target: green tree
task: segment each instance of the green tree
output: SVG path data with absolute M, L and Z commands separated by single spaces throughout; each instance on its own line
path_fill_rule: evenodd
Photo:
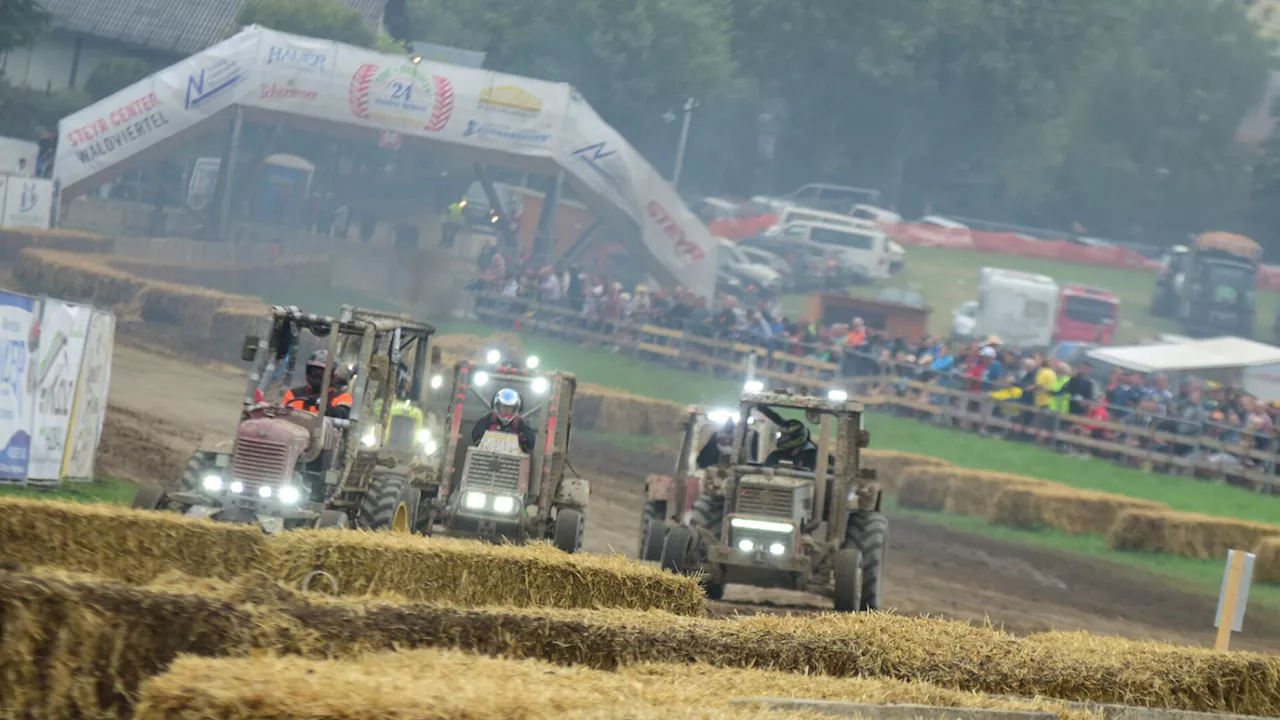
M 358 46 L 372 48 L 378 43 L 378 37 L 364 22 L 360 13 L 335 0 L 249 0 L 237 15 L 236 22 L 239 27 L 256 24 L 284 32 L 332 40 Z
M 152 63 L 134 56 L 116 55 L 107 58 L 91 72 L 85 83 L 85 90 L 95 102 L 151 75 L 156 69 Z
M 2 0 L 0 4 L 0 55 L 12 49 L 29 45 L 47 29 L 50 17 L 37 0 Z

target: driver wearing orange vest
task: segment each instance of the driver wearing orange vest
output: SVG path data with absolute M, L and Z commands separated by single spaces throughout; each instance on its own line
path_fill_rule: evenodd
M 319 350 L 312 354 L 308 361 L 305 371 L 307 385 L 287 390 L 282 400 L 283 406 L 315 413 L 317 408 L 322 388 L 325 369 L 329 363 L 327 350 Z M 339 377 L 337 367 L 335 363 L 331 379 L 330 395 L 325 416 L 344 419 L 349 418 L 354 399 Z

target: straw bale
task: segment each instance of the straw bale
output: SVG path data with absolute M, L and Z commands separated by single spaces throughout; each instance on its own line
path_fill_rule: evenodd
M 25 290 L 70 300 L 92 302 L 101 306 L 118 306 L 130 304 L 147 283 L 134 275 L 104 266 L 98 256 L 83 255 L 61 251 L 30 248 L 19 252 L 13 274 Z
M 156 261 L 139 258 L 110 258 L 108 262 L 111 266 L 154 281 L 229 290 L 247 287 L 259 287 L 271 283 L 290 285 L 303 282 L 324 287 L 330 287 L 331 266 L 327 256 L 298 260 L 290 259 L 258 264 L 236 265 L 225 263 Z
M 1280 525 L 1271 525 L 1215 516 L 1146 509 L 1134 509 L 1123 512 L 1109 535 L 1109 544 L 1113 549 L 1128 550 L 1151 550 L 1195 559 L 1223 559 L 1230 548 L 1254 552 L 1265 538 L 1280 537 Z
M 945 476 L 940 476 L 933 472 L 934 468 L 922 466 L 905 469 L 898 486 L 897 501 L 902 507 L 928 511 L 941 512 L 945 509 L 948 490 L 948 482 Z
M 0 228 L 0 261 L 12 262 L 22 250 L 29 248 L 38 248 L 71 252 L 104 254 L 112 252 L 114 245 L 114 239 L 78 231 L 55 229 L 46 230 L 11 228 Z
M 480 357 L 485 349 L 496 348 L 508 356 L 523 355 L 525 351 L 523 340 L 515 333 L 495 333 L 485 337 L 471 334 L 444 334 L 433 338 L 433 346 L 441 350 L 443 363 L 452 365 L 456 361 Z
M 1269 537 L 1262 540 L 1256 551 L 1254 577 L 1261 582 L 1280 583 L 1280 537 Z
M 1048 710 L 1067 717 L 1091 717 L 1086 713 L 1068 711 L 1062 703 L 1008 700 L 946 690 L 925 684 L 863 679 L 802 678 L 777 672 L 723 670 L 704 666 L 646 665 L 614 672 L 556 666 L 542 661 L 494 659 L 454 651 L 416 650 L 341 660 L 321 660 L 275 656 L 229 659 L 179 658 L 167 673 L 147 681 L 139 693 L 137 720 L 217 717 L 298 719 L 363 718 L 422 718 L 425 706 L 433 718 L 461 718 L 562 717 L 569 712 L 590 713 L 589 717 L 617 717 L 610 710 L 620 707 L 657 711 L 717 710 L 735 717 L 753 708 L 733 706 L 733 700 L 748 697 L 789 697 L 873 704 L 889 703 L 1011 710 Z
M 269 309 L 264 305 L 250 305 L 246 304 L 220 308 L 213 315 L 209 330 L 209 335 L 212 339 L 224 342 L 230 345 L 240 343 L 245 335 L 256 334 L 259 328 L 259 324 Z
M 992 505 L 986 518 L 988 523 L 1025 529 L 1052 528 L 1076 535 L 1105 535 L 1111 530 L 1120 514 L 1129 509 L 1169 510 L 1168 506 L 1162 503 L 1113 494 L 1052 487 L 1011 487 L 1000 491 Z
M 1067 487 L 1044 480 L 1012 474 L 962 468 L 937 468 L 932 470 L 937 473 L 948 477 L 946 505 L 944 511 L 950 514 L 955 514 L 984 519 L 989 515 L 992 506 L 1000 492 L 1006 489 L 1027 488 L 1046 488 L 1055 487 L 1065 489 Z
M 273 536 L 267 541 L 271 559 L 266 572 L 291 585 L 313 570 L 324 570 L 336 578 L 343 595 L 376 595 L 393 592 L 415 601 L 523 607 L 658 609 L 685 615 L 704 615 L 704 595 L 695 579 L 664 572 L 655 567 L 621 557 L 591 554 L 569 555 L 547 544 L 497 545 L 458 539 L 333 530 L 292 532 Z
M 877 479 L 886 493 L 895 494 L 899 491 L 906 470 L 918 466 L 945 467 L 954 467 L 953 463 L 940 459 L 921 454 L 889 450 L 869 449 L 861 452 L 861 459 L 864 466 L 877 470 Z
M 951 690 L 1188 710 L 1277 716 L 1280 712 L 1280 657 L 1126 640 L 1112 637 L 1056 633 L 1019 638 L 991 628 L 938 619 L 921 619 L 882 614 L 803 616 L 759 616 L 721 620 L 629 611 L 451 607 L 304 597 L 272 606 L 228 602 L 216 597 L 0 571 L 0 611 L 5 630 L 0 636 L 0 708 L 24 707 L 14 702 L 122 707 L 140 680 L 155 674 L 181 652 L 211 657 L 243 656 L 262 649 L 315 657 L 345 657 L 395 649 L 450 648 L 497 656 L 613 670 L 640 662 L 694 663 L 843 678 L 874 677 L 929 683 Z
M 189 575 L 228 578 L 247 573 L 262 556 L 265 538 L 259 528 L 183 517 L 176 514 L 140 511 L 106 505 L 69 503 L 0 496 L 0 561 L 28 566 L 50 566 L 91 573 L 128 582 L 147 582 L 169 571 L 179 571 Z
M 155 281 L 147 284 L 139 296 L 141 316 L 146 321 L 180 326 L 187 331 L 200 336 L 208 336 L 213 316 L 220 309 L 243 301 L 241 297 L 197 286 L 175 284 Z

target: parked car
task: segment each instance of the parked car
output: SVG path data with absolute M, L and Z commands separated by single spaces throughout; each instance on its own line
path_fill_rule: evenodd
M 718 259 L 719 269 L 739 278 L 746 284 L 754 285 L 762 289 L 780 290 L 782 279 L 781 273 L 766 264 L 754 261 L 743 252 L 735 243 L 720 237 Z

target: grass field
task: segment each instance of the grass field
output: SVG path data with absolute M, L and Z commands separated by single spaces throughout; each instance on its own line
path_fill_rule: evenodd
M 77 483 L 67 482 L 55 487 L 21 487 L 0 485 L 0 496 L 11 496 L 62 500 L 66 501 L 94 503 L 98 502 L 125 505 L 130 503 L 134 497 L 136 485 L 127 481 L 103 478 L 89 483 Z
M 986 254 L 954 249 L 913 247 L 907 249 L 908 257 L 906 266 L 900 275 L 878 284 L 853 289 L 853 295 L 871 297 L 882 287 L 905 287 L 919 291 L 933 311 L 930 320 L 930 332 L 943 335 L 949 334 L 952 310 L 964 302 L 976 299 L 978 275 L 981 267 L 996 267 L 1048 275 L 1060 284 L 1079 283 L 1108 289 L 1121 298 L 1121 322 L 1115 340 L 1118 344 L 1130 343 L 1162 333 L 1180 333 L 1176 322 L 1151 317 L 1148 311 L 1156 275 L 1144 272 L 1070 264 L 1038 259 Z M 1264 339 L 1270 338 L 1270 329 L 1280 303 L 1280 292 L 1258 292 L 1255 336 Z M 805 297 L 791 296 L 784 304 L 786 311 L 797 315 L 804 310 Z

